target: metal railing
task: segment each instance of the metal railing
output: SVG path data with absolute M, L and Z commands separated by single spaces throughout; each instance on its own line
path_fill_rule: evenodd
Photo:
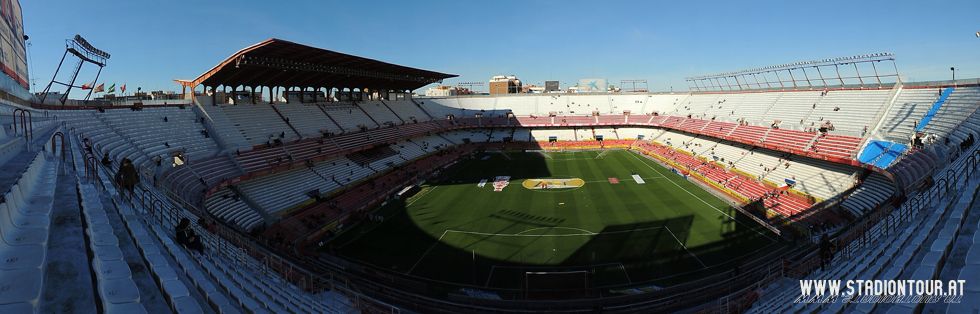
M 904 198 L 904 202 L 896 206 L 882 206 L 864 216 L 858 221 L 843 229 L 845 231 L 836 237 L 838 243 L 840 258 L 847 259 L 856 255 L 862 250 L 876 243 L 903 230 L 925 209 L 933 206 L 935 202 L 949 195 L 957 184 L 968 182 L 977 172 L 980 161 L 980 142 L 969 149 L 969 155 L 962 156 L 944 170 L 938 173 L 940 177 L 932 187 Z M 791 267 L 791 277 L 802 277 L 818 268 L 820 263 L 817 252 L 811 252 Z
M 231 227 L 204 212 L 196 213 L 192 210 L 187 211 L 192 215 L 183 215 L 183 209 L 198 209 L 190 204 L 184 203 L 174 207 L 170 202 L 181 198 L 170 198 L 155 194 L 153 187 L 147 187 L 140 183 L 132 195 L 125 192 L 119 193 L 122 198 L 149 215 L 147 221 L 158 223 L 167 230 L 172 230 L 178 223 L 181 218 L 190 218 L 194 215 L 201 217 L 207 217 L 209 221 L 214 223 L 216 228 L 212 230 L 196 230 L 201 237 L 206 248 L 223 256 L 228 260 L 237 261 L 242 264 L 243 255 L 248 255 L 264 268 L 257 271 L 267 275 L 275 273 L 304 290 L 314 293 L 326 290 L 337 290 L 350 299 L 354 306 L 362 309 L 374 309 L 374 313 L 381 309 L 385 312 L 396 313 L 401 312 L 398 308 L 355 291 L 345 286 L 330 273 L 322 274 L 309 271 L 290 261 L 285 259 L 236 231 Z M 100 172 L 111 173 L 112 168 L 97 163 L 93 153 L 85 152 L 84 163 L 86 175 L 89 179 L 99 180 Z M 114 180 L 106 180 L 119 191 L 125 190 Z M 80 142 L 79 136 L 75 133 L 76 140 Z

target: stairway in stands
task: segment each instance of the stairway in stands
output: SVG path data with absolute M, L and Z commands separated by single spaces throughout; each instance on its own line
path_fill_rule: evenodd
M 920 120 L 915 129 L 916 133 L 922 131 L 931 121 L 939 111 L 950 95 L 954 91 L 954 87 L 947 87 L 941 92 L 940 96 L 922 119 Z

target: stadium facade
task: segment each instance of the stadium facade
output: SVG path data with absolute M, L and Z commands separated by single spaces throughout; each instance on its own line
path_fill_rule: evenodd
M 18 0 L 4 0 L 0 5 L 0 18 L 2 22 L 0 26 L 0 53 L 2 57 L 0 64 L 3 73 L 0 77 L 0 89 L 3 99 L 10 101 L 17 101 L 22 103 L 30 99 L 26 44 L 27 38 L 25 34 L 21 7 Z

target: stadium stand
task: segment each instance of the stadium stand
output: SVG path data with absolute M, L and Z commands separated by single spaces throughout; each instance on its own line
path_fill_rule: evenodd
M 844 200 L 842 204 L 854 217 L 860 217 L 883 204 L 895 194 L 895 188 L 887 178 L 880 174 L 876 173 L 872 173 L 857 189 Z
M 881 137 L 888 141 L 899 143 L 911 143 L 914 133 L 919 121 L 918 117 L 924 117 L 931 105 L 935 103 L 938 98 L 936 89 L 930 88 L 903 88 L 893 106 L 881 125 L 878 130 Z
M 956 179 L 970 188 L 961 193 L 937 192 L 932 196 L 927 195 L 943 189 L 939 187 L 921 192 L 913 192 L 909 197 L 915 197 L 922 193 L 928 197 L 935 197 L 938 202 L 932 202 L 922 205 L 903 204 L 901 210 L 895 210 L 874 222 L 866 232 L 868 241 L 854 241 L 846 248 L 832 268 L 825 270 L 815 270 L 804 278 L 866 278 L 889 279 L 934 279 L 938 268 L 949 254 L 955 235 L 963 228 L 962 220 L 977 192 L 976 187 L 977 178 L 962 177 Z M 862 303 L 850 305 L 844 303 L 814 304 L 786 302 L 796 291 L 790 291 L 798 281 L 786 279 L 770 286 L 762 292 L 763 298 L 753 306 L 750 312 L 759 313 L 794 311 L 828 311 L 839 312 L 847 308 L 853 311 L 864 312 L 886 309 L 906 312 L 912 311 L 917 304 L 880 305 L 873 303 Z M 976 159 L 969 162 L 964 158 L 947 165 L 943 170 L 963 169 L 968 166 L 975 169 Z M 949 305 L 948 312 L 952 313 L 977 306 L 972 301 Z M 945 179 L 945 171 L 935 171 L 934 179 Z M 968 271 L 973 266 L 965 266 Z
M 320 108 L 318 104 L 277 104 L 276 107 L 290 122 L 293 126 L 297 128 L 303 137 L 319 137 L 324 133 L 328 133 L 338 134 L 343 132 L 341 128 L 333 123 Z
M 358 103 L 357 105 L 368 117 L 382 125 L 389 124 L 401 124 L 405 122 L 400 118 L 382 101 L 367 101 Z
M 243 84 L 268 73 L 250 66 L 230 66 L 230 61 L 245 54 L 309 63 L 291 58 L 308 54 L 326 65 L 360 66 L 398 73 L 395 79 L 372 81 L 391 91 L 411 90 L 453 76 L 399 66 L 273 39 L 244 49 L 194 81 L 179 81 L 211 92 L 167 105 L 33 110 L 35 140 L 28 139 L 7 119 L 14 116 L 12 107 L 0 105 L 0 186 L 7 189 L 0 204 L 0 312 L 52 312 L 65 302 L 75 302 L 80 312 L 141 313 L 426 312 L 431 306 L 445 312 L 504 311 L 508 301 L 532 310 L 552 310 L 556 302 L 477 299 L 445 287 L 331 255 L 319 241 L 371 216 L 372 210 L 413 184 L 473 152 L 498 150 L 638 150 L 736 205 L 758 205 L 799 247 L 771 253 L 744 275 L 717 274 L 730 279 L 711 283 L 702 297 L 734 302 L 740 293 L 762 295 L 750 312 L 917 311 L 960 313 L 978 310 L 974 298 L 958 305 L 791 304 L 797 278 L 883 278 L 883 279 L 975 278 L 980 271 L 975 186 L 980 131 L 980 87 L 976 85 L 898 83 L 863 89 L 704 91 L 687 93 L 607 93 L 412 98 L 342 91 L 307 101 L 284 93 L 289 102 L 256 101 L 213 91 Z M 687 287 L 616 287 L 595 293 L 609 303 L 575 309 L 647 311 L 672 299 L 667 294 Z M 832 268 L 819 271 L 810 240 L 832 234 L 842 244 Z M 114 175 L 124 157 L 137 164 L 141 182 L 132 195 L 119 187 Z M 341 86 L 336 75 L 304 73 L 303 78 L 283 78 L 281 86 Z M 176 229 L 183 218 L 206 247 L 201 253 L 186 246 Z M 50 266 L 74 256 L 70 289 L 48 283 L 68 273 Z M 79 290 L 73 297 L 87 300 L 65 301 L 46 297 L 56 289 Z M 60 213 L 74 211 L 76 237 L 58 222 Z M 55 150 L 54 134 L 68 139 L 69 154 Z
M 168 226 L 172 228 L 180 218 L 200 221 L 189 213 L 167 205 L 165 199 L 155 195 L 155 199 L 164 201 L 159 208 L 126 200 L 110 181 L 110 169 L 102 168 L 95 184 L 105 189 L 112 198 L 109 204 L 83 199 L 83 212 L 91 223 L 102 220 L 98 207 L 112 206 L 120 212 L 128 241 L 136 245 L 140 266 L 151 270 L 157 291 L 149 290 L 165 297 L 162 305 L 177 313 L 190 313 L 201 312 L 200 306 L 209 306 L 214 312 L 227 313 L 275 311 L 300 311 L 301 308 L 321 312 L 350 312 L 353 306 L 342 295 L 332 293 L 314 295 L 290 285 L 283 279 L 261 270 L 262 266 L 243 251 L 227 243 L 209 232 L 206 225 L 195 226 L 195 231 L 209 244 L 208 254 L 193 253 L 174 241 L 174 234 L 164 230 Z M 137 290 L 127 287 L 125 272 L 120 270 L 125 264 L 105 262 L 93 261 L 93 271 L 104 274 L 105 284 L 99 284 L 106 312 L 138 313 L 145 303 L 146 295 L 134 295 L 137 291 L 141 294 L 149 291 L 142 286 Z M 107 253 L 94 255 L 96 259 L 113 258 L 120 249 L 104 248 Z M 80 186 L 85 195 L 99 195 L 90 183 Z M 159 304 L 145 306 L 146 312 L 159 312 Z M 124 252 L 123 257 L 132 265 L 134 256 Z M 76 154 L 75 167 L 84 162 Z M 105 231 L 89 231 L 94 235 Z M 93 241 L 93 247 L 103 242 Z M 112 244 L 110 238 L 103 243 Z M 88 177 L 79 180 L 92 180 Z
M 516 141 L 546 142 L 553 136 L 560 143 L 586 141 L 568 147 L 589 147 L 598 134 L 608 140 L 644 138 L 664 145 L 639 144 L 644 148 L 751 199 L 762 199 L 767 206 L 783 216 L 795 216 L 813 204 L 800 197 L 769 198 L 765 196 L 790 179 L 796 184 L 790 189 L 821 201 L 849 192 L 840 205 L 854 218 L 863 217 L 892 199 L 896 192 L 890 180 L 875 172 L 865 178 L 852 166 L 811 159 L 754 146 L 775 145 L 803 152 L 812 151 L 853 159 L 861 139 L 845 135 L 798 132 L 794 126 L 775 128 L 711 120 L 635 115 L 560 115 L 553 118 L 517 117 L 516 121 L 545 119 L 544 124 L 556 126 L 582 124 L 581 128 L 536 129 L 507 127 L 449 130 L 441 123 L 415 123 L 403 118 L 435 112 L 448 113 L 457 109 L 441 109 L 427 100 L 392 102 L 413 107 L 401 111 L 376 100 L 351 105 L 323 104 L 325 111 L 348 108 L 337 116 L 348 121 L 359 115 L 359 125 L 390 122 L 396 127 L 357 127 L 324 139 L 322 133 L 342 130 L 329 128 L 330 119 L 291 118 L 307 114 L 325 116 L 318 108 L 310 105 L 284 104 L 276 105 L 305 138 L 289 137 L 290 126 L 275 114 L 261 118 L 232 115 L 236 119 L 267 119 L 286 135 L 282 144 L 263 149 L 268 142 L 251 143 L 257 146 L 230 155 L 219 153 L 219 143 L 199 132 L 205 128 L 193 110 L 175 107 L 149 108 L 138 111 L 113 109 L 102 115 L 91 111 L 61 112 L 59 116 L 71 122 L 78 134 L 94 143 L 95 152 L 109 152 L 113 160 L 132 155 L 152 174 L 154 158 L 180 150 L 190 157 L 186 165 L 163 173 L 162 181 L 175 195 L 193 205 L 195 197 L 215 217 L 245 231 L 268 225 L 264 215 L 292 217 L 289 208 L 299 208 L 315 198 L 305 192 L 316 190 L 335 199 L 342 213 L 358 206 L 352 201 L 376 194 L 370 190 L 352 189 L 368 178 L 384 178 L 391 168 L 468 142 L 498 142 L 509 137 Z M 232 268 L 224 255 L 199 259 L 167 240 L 157 240 L 155 252 L 166 251 L 170 259 L 179 254 L 193 263 L 164 264 L 170 267 L 152 271 L 163 275 L 156 293 L 166 299 L 165 304 L 175 309 L 194 309 L 200 299 L 234 309 L 262 308 L 279 311 L 306 303 L 279 299 L 312 299 L 311 295 L 293 290 L 257 293 L 266 282 L 246 279 L 256 275 Z M 894 164 L 874 163 L 895 174 L 897 185 L 907 190 L 934 172 L 930 169 L 956 154 L 972 133 L 975 138 L 980 128 L 975 110 L 977 90 L 964 87 L 955 89 L 922 131 L 950 138 L 950 143 L 939 142 L 940 151 L 918 150 L 909 154 L 896 154 Z M 688 97 L 685 104 L 696 110 L 743 101 L 737 108 L 759 113 L 767 101 L 801 103 L 812 100 L 803 94 L 792 95 Z M 215 190 L 218 184 L 268 167 L 270 159 L 288 157 L 302 163 L 317 156 L 336 156 L 314 160 L 310 166 L 261 175 Z M 95 272 L 112 270 L 110 275 L 93 277 L 106 289 L 127 286 L 126 265 L 102 261 L 97 254 L 90 262 Z M 345 151 L 357 151 L 361 141 L 390 143 L 391 155 L 368 161 L 363 168 L 345 157 Z M 577 110 L 615 111 L 606 96 L 573 101 Z M 846 107 L 868 104 L 888 96 L 887 91 L 873 91 L 872 100 L 857 101 L 849 93 L 832 99 Z M 103 201 L 82 198 L 84 219 L 98 221 Z M 500 103 L 483 108 L 471 99 L 458 112 L 471 114 L 501 111 Z M 131 299 L 101 299 L 97 302 L 110 304 L 113 309 L 149 308 Z M 850 134 L 862 131 L 864 122 L 838 119 L 833 126 Z M 164 136 L 153 132 L 174 122 L 187 132 Z M 169 236 L 160 227 L 129 230 L 163 239 Z M 554 108 L 538 100 L 533 114 L 545 116 Z M 112 243 L 97 228 L 88 231 L 96 243 Z M 510 124 L 510 119 L 484 119 L 488 125 Z M 913 276 L 921 267 L 900 270 L 899 276 Z M 160 140 L 181 138 L 170 150 Z M 627 126 L 633 124 L 672 127 L 674 130 Z M 217 285 L 226 288 L 213 297 L 206 293 Z M 631 110 L 643 110 L 643 100 L 638 96 Z M 223 114 L 248 105 L 221 106 Z M 474 122 L 461 122 L 454 127 L 483 124 L 479 118 Z M 898 100 L 926 98 L 899 93 Z M 270 131 L 236 128 L 240 134 Z M 167 270 L 181 272 L 181 277 L 174 282 Z M 311 301 L 326 310 L 336 307 Z M 744 172 L 747 176 L 731 176 L 734 170 Z M 940 223 L 923 220 L 920 227 Z M 591 127 L 608 124 L 626 127 Z M 894 109 L 886 119 L 895 119 Z M 136 124 L 148 125 L 140 131 Z M 302 105 L 303 111 L 290 111 Z
M 4 288 L 0 294 L 0 304 L 16 304 L 35 313 L 40 305 L 44 279 L 47 271 L 46 256 L 50 255 L 48 248 L 53 201 L 55 192 L 54 183 L 57 179 L 57 164 L 43 153 L 38 153 L 30 162 L 26 169 L 4 195 L 4 201 L 0 206 L 0 236 L 3 240 L 0 249 L 4 258 L 3 267 L 0 271 Z M 18 289 L 11 289 L 14 284 Z
M 229 119 L 251 146 L 269 143 L 278 140 L 286 141 L 298 139 L 298 137 L 274 109 L 271 105 L 257 104 L 259 105 L 220 105 L 219 108 Z

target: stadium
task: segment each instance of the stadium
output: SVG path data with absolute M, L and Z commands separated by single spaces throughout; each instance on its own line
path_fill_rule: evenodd
M 26 37 L 18 1 L 3 1 L 4 75 L 0 75 L 0 188 L 0 313 L 472 313 L 833 312 L 964 313 L 980 311 L 980 241 L 977 162 L 980 155 L 980 78 L 904 82 L 899 55 L 884 52 L 816 59 L 772 60 L 773 65 L 729 63 L 726 72 L 685 77 L 687 91 L 595 89 L 596 81 L 578 85 L 576 92 L 522 92 L 503 77 L 503 91 L 486 93 L 420 96 L 418 90 L 459 76 L 337 51 L 274 37 L 224 54 L 231 55 L 174 82 L 176 93 L 109 93 L 98 78 L 113 56 L 76 34 L 68 41 L 63 55 L 56 70 L 43 92 L 29 87 Z M 804 280 L 967 281 L 953 302 L 798 302 Z M 82 70 L 84 66 L 97 69 L 94 81 Z

